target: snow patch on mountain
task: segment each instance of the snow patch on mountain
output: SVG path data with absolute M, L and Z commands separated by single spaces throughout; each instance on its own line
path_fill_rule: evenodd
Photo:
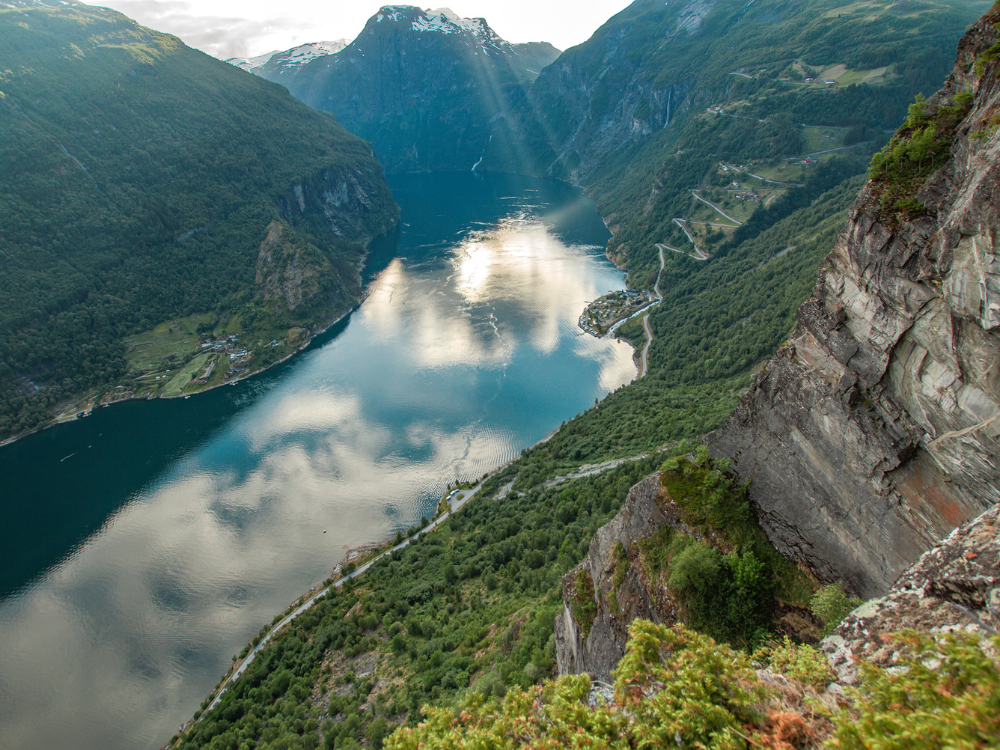
M 490 37 L 491 30 L 483 18 L 464 19 L 460 17 L 447 7 L 425 12 L 412 23 L 412 28 L 417 31 L 429 31 L 449 34 L 469 32 L 481 37 Z
M 498 43 L 503 41 L 495 33 L 483 18 L 462 18 L 449 8 L 441 8 L 430 10 L 423 10 L 414 6 L 383 6 L 375 16 L 376 23 L 389 22 L 409 22 L 412 30 L 419 32 L 428 32 L 446 34 L 454 34 L 471 33 L 484 42 Z
M 252 58 L 233 58 L 226 61 L 231 64 L 253 73 L 266 66 L 274 69 L 281 75 L 295 70 L 317 58 L 335 54 L 348 45 L 348 41 L 344 39 L 330 41 L 323 41 L 301 45 L 285 51 L 276 51 Z
M 295 69 L 304 65 L 319 57 L 335 54 L 345 48 L 350 43 L 345 39 L 330 41 L 324 41 L 306 44 L 273 55 L 267 62 L 275 67 L 280 67 L 282 73 Z
M 272 56 L 280 52 L 276 50 L 255 57 L 247 58 L 229 58 L 225 62 L 250 72 L 260 67 L 269 61 Z

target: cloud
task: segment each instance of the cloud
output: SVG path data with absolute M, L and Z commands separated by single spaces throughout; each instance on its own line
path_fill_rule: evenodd
M 193 4 L 182 0 L 110 0 L 103 4 L 132 18 L 147 27 L 177 36 L 190 46 L 201 50 L 220 59 L 249 56 L 267 48 L 268 41 L 274 39 L 295 41 L 302 32 L 302 22 L 279 17 L 265 18 L 254 18 L 220 15 L 205 15 L 196 10 Z

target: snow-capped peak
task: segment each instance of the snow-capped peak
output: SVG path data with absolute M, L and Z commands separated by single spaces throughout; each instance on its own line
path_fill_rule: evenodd
M 249 72 L 251 72 L 265 64 L 274 55 L 279 53 L 275 50 L 265 54 L 249 58 L 231 58 L 226 60 L 226 62 Z
M 344 39 L 330 41 L 323 41 L 301 45 L 284 51 L 278 51 L 252 58 L 234 58 L 226 61 L 249 72 L 254 72 L 267 65 L 271 68 L 276 69 L 279 75 L 296 69 L 310 62 L 315 58 L 335 54 L 347 46 L 348 41 Z
M 412 29 L 419 32 L 433 32 L 447 34 L 458 34 L 469 32 L 485 40 L 499 41 L 499 37 L 495 34 L 483 18 L 462 18 L 449 8 L 429 9 L 425 10 L 412 6 L 383 6 L 375 16 L 375 21 L 379 23 L 386 21 L 390 22 L 409 21 Z
M 280 67 L 280 73 L 301 67 L 316 58 L 335 54 L 343 49 L 349 44 L 348 40 L 341 39 L 332 41 L 323 41 L 301 45 L 274 55 L 267 61 L 274 67 Z

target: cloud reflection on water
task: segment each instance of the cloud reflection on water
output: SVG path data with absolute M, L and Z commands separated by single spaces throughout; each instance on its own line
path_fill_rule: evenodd
M 322 581 L 347 548 L 388 536 L 430 512 L 448 480 L 473 478 L 514 457 L 521 448 L 636 375 L 629 346 L 580 335 L 575 323 L 586 302 L 622 285 L 622 278 L 592 246 L 568 244 L 521 208 L 486 229 L 469 230 L 448 251 L 425 253 L 405 247 L 372 284 L 370 295 L 342 334 L 321 348 L 299 356 L 286 375 L 272 385 L 240 384 L 252 402 L 203 444 L 197 445 L 107 522 L 103 529 L 26 591 L 0 603 L 0 732 L 5 747 L 135 748 L 161 746 L 196 707 L 249 637 L 300 592 Z M 190 410 L 211 393 L 184 403 Z

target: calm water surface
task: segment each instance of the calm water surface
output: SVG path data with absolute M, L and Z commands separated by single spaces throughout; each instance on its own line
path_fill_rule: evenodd
M 133 403 L 107 409 L 0 449 L 0 748 L 159 748 L 197 707 L 248 639 L 298 595 L 326 578 L 347 547 L 385 538 L 431 512 L 449 480 L 478 478 L 636 375 L 629 346 L 581 335 L 575 323 L 586 302 L 624 285 L 622 275 L 602 257 L 607 233 L 592 203 L 564 184 L 503 175 L 414 175 L 391 180 L 402 211 L 400 233 L 375 247 L 369 263 L 369 297 L 353 315 L 292 360 L 259 377 L 186 400 Z

